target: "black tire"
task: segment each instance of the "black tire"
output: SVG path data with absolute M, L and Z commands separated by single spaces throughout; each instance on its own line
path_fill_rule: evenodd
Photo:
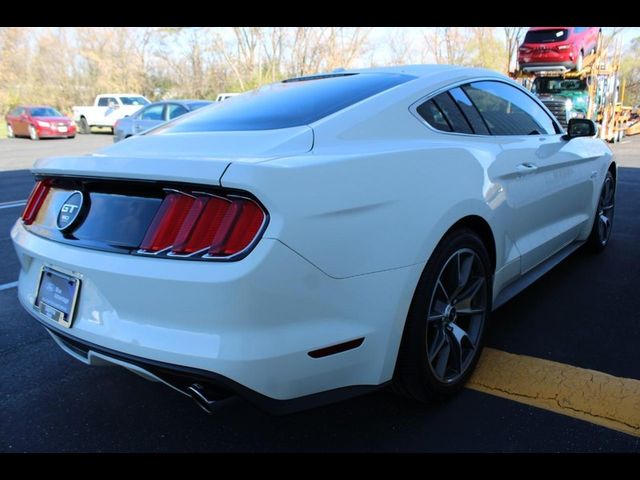
M 80 120 L 80 133 L 85 134 L 91 134 L 91 129 L 89 124 L 84 116 L 82 116 Z
M 479 236 L 471 230 L 463 228 L 451 231 L 441 240 L 427 263 L 416 288 L 404 329 L 393 381 L 395 391 L 414 400 L 424 402 L 445 398 L 454 394 L 462 388 L 472 373 L 482 352 L 486 323 L 491 310 L 492 284 L 491 264 L 487 250 Z M 483 285 L 469 298 L 467 307 L 456 309 L 456 305 L 463 305 L 464 299 L 457 304 L 458 299 L 451 298 L 445 309 L 439 298 L 446 298 L 444 283 L 453 288 L 452 296 L 461 296 L 470 289 L 457 286 L 465 275 L 460 273 L 460 264 L 465 264 L 472 258 L 472 265 L 466 269 L 467 285 L 483 280 Z M 453 340 L 468 319 L 468 334 L 467 340 L 471 341 L 471 322 L 479 322 L 473 324 L 474 348 L 464 354 L 463 341 Z M 455 279 L 446 273 L 456 265 L 451 263 L 459 254 Z M 475 309 L 482 310 L 481 314 L 470 315 L 462 310 L 471 312 Z M 445 353 L 444 369 L 437 367 L 442 365 L 442 357 Z M 457 374 L 454 367 L 449 368 L 450 363 L 459 367 Z M 453 353 L 460 352 L 457 363 Z M 451 370 L 453 376 L 447 380 L 447 373 Z M 449 311 L 445 316 L 436 313 Z M 454 292 L 459 288 L 463 289 L 458 293 Z M 445 374 L 438 374 L 438 369 Z M 455 344 L 461 348 L 454 349 Z M 439 316 L 443 318 L 434 321 Z
M 609 243 L 614 221 L 615 203 L 615 194 L 616 186 L 614 178 L 610 170 L 608 171 L 602 185 L 594 217 L 594 220 L 590 234 L 586 242 L 587 249 L 595 253 L 599 253 L 603 251 Z
M 39 135 L 37 131 L 33 125 L 29 125 L 29 135 L 30 139 L 36 141 L 40 139 Z
M 66 137 L 69 139 L 74 139 L 76 135 L 72 135 L 70 136 Z

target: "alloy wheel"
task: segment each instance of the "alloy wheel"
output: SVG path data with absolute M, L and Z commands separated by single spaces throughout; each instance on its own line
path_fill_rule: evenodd
M 444 383 L 454 382 L 464 374 L 474 359 L 487 314 L 487 276 L 484 266 L 475 250 L 463 247 L 451 255 L 440 272 L 431 297 L 431 303 L 428 310 L 426 335 L 427 351 L 427 360 L 432 371 L 438 380 Z
M 603 246 L 607 244 L 611 234 L 614 212 L 614 194 L 615 187 L 611 176 L 607 176 L 604 183 L 599 200 L 597 213 L 598 217 L 598 239 Z

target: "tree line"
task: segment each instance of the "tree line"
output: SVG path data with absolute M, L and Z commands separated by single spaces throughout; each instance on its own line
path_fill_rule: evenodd
M 197 27 L 193 28 L 151 27 L 60 27 L 56 28 L 2 27 L 0 31 L 0 114 L 19 103 L 50 104 L 67 113 L 72 105 L 89 104 L 97 94 L 107 92 L 139 92 L 153 100 L 163 98 L 215 98 L 219 92 L 239 92 L 288 77 L 344 68 L 414 63 L 445 63 L 484 67 L 506 72 L 514 68 L 517 50 L 527 27 L 450 27 L 385 29 L 344 27 Z M 638 98 L 638 56 L 630 59 L 626 55 L 624 67 L 634 82 L 629 82 L 627 93 Z M 632 53 L 637 55 L 639 40 L 632 44 Z

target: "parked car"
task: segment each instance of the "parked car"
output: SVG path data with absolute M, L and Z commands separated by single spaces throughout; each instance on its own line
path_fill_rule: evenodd
M 142 132 L 194 110 L 211 104 L 214 102 L 203 100 L 167 100 L 149 104 L 130 116 L 125 117 L 117 121 L 114 126 L 114 143 Z
M 574 70 L 581 71 L 584 65 L 584 57 L 596 52 L 599 36 L 601 31 L 600 27 L 531 27 L 526 35 L 523 44 L 519 47 L 518 56 L 519 67 L 524 71 L 541 71 L 550 70 L 565 71 Z
M 147 98 L 141 95 L 133 93 L 119 94 L 111 93 L 96 95 L 93 106 L 76 106 L 72 107 L 75 122 L 79 125 L 81 133 L 87 134 L 91 133 L 91 127 L 109 127 L 113 130 L 116 121 L 126 116 L 131 115 L 150 102 Z
M 74 138 L 76 134 L 76 126 L 72 120 L 51 106 L 39 106 L 28 105 L 16 107 L 9 112 L 5 118 L 7 126 L 7 133 L 8 137 L 28 137 L 34 140 L 47 137 L 66 138 Z
M 33 168 L 38 182 L 11 234 L 21 265 L 17 294 L 24 308 L 45 327 L 62 350 L 88 365 L 115 364 L 176 388 L 208 411 L 216 401 L 231 395 L 241 395 L 271 411 L 285 412 L 340 399 L 394 383 L 401 392 L 420 401 L 455 393 L 465 384 L 479 359 L 489 314 L 581 246 L 600 252 L 610 243 L 617 173 L 610 148 L 595 136 L 595 124 L 589 119 L 571 119 L 566 135 L 549 110 L 530 92 L 503 75 L 489 70 L 437 65 L 355 70 L 285 80 L 197 111 L 88 156 L 40 159 Z

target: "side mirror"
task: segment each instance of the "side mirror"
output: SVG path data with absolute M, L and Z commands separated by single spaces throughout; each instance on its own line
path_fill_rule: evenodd
M 592 120 L 583 118 L 574 118 L 569 120 L 567 130 L 567 134 L 563 137 L 567 140 L 578 137 L 594 137 L 597 133 L 596 125 Z
M 110 107 L 108 108 L 114 109 L 119 107 L 119 105 L 115 102 L 111 101 L 112 102 L 109 102 L 108 106 Z

